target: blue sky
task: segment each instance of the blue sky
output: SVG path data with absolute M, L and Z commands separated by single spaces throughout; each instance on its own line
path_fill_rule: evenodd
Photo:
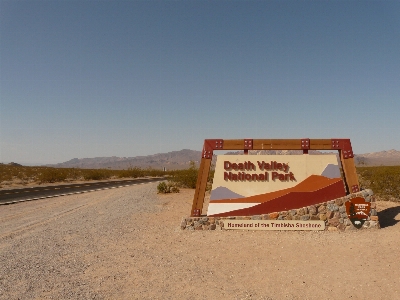
M 109 156 L 131 157 L 185 149 L 201 150 L 204 138 L 350 138 L 355 154 L 400 148 L 400 1 L 58 1 L 0 1 L 0 162 L 41 163 L 58 163 L 74 158 Z

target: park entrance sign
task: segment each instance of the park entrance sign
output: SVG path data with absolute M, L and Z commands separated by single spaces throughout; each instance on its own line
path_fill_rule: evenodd
M 286 211 L 332 200 L 353 193 L 359 192 L 359 185 L 355 168 L 352 147 L 349 139 L 239 139 L 235 140 L 205 139 L 191 214 L 192 218 L 202 216 L 205 192 L 212 159 L 215 150 L 244 150 L 244 155 L 218 155 L 213 183 L 207 215 L 211 217 L 250 216 L 265 214 L 280 211 Z M 303 155 L 247 155 L 249 150 L 302 150 Z M 337 160 L 336 155 L 307 155 L 309 150 L 335 150 L 339 152 L 339 156 L 343 171 L 342 178 Z
M 345 187 L 342 180 L 336 155 L 218 155 L 208 209 L 207 215 L 216 217 L 261 215 L 279 211 L 286 211 L 320 203 L 346 196 Z

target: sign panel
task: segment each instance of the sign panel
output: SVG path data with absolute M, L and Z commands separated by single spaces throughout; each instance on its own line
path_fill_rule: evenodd
M 325 221 L 306 221 L 284 220 L 224 220 L 224 229 L 241 230 L 302 230 L 325 230 Z
M 281 211 L 285 211 L 332 200 L 346 195 L 344 184 L 340 172 L 336 155 L 218 155 L 217 159 L 207 216 L 246 216 L 264 214 Z
M 356 197 L 345 203 L 346 207 L 346 211 L 349 218 L 353 225 L 357 228 L 361 228 L 364 223 L 368 218 L 370 213 L 371 204 L 370 202 L 366 202 L 364 198 L 360 197 Z

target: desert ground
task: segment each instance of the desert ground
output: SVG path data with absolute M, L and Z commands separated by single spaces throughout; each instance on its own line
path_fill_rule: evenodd
M 382 229 L 341 232 L 309 232 L 247 231 L 181 231 L 180 226 L 181 219 L 189 215 L 194 190 L 184 189 L 178 194 L 161 195 L 156 193 L 157 182 L 129 187 L 0 206 L 0 299 L 367 299 L 400 299 L 400 203 L 378 201 L 378 209 Z

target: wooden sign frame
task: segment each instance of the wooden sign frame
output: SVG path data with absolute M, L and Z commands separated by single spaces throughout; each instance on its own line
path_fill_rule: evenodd
M 308 154 L 308 150 L 335 150 L 339 151 L 339 155 L 343 170 L 344 181 L 346 188 L 347 194 L 354 193 L 359 191 L 359 184 L 354 162 L 354 156 L 351 144 L 350 139 L 337 138 L 327 139 L 314 139 L 304 138 L 302 139 L 231 139 L 227 140 L 221 139 L 208 139 L 204 140 L 202 155 L 191 212 L 191 217 L 200 216 L 203 208 L 205 194 L 207 182 L 214 150 L 244 150 L 244 154 L 247 155 L 249 150 L 302 150 L 304 154 Z

